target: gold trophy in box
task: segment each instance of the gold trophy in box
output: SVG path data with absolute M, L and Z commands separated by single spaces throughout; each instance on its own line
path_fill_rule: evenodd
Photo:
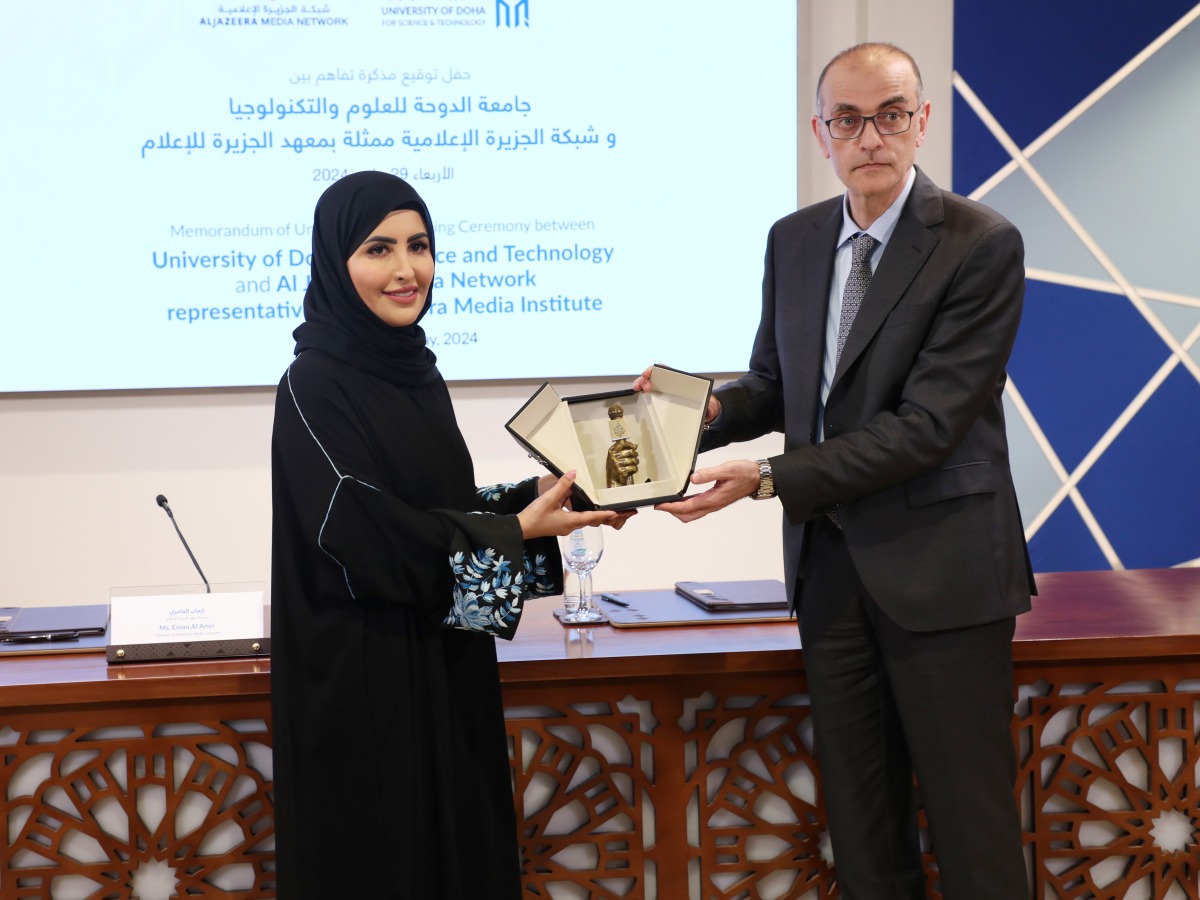
M 546 381 L 506 424 L 507 431 L 541 464 L 555 473 L 575 470 L 580 476 L 572 490 L 579 509 L 629 509 L 676 500 L 685 495 L 695 462 L 713 380 L 661 366 L 651 368 L 655 390 L 648 392 L 612 391 L 562 398 Z
M 610 441 L 606 462 L 606 479 L 608 488 L 634 484 L 633 477 L 638 470 L 639 460 L 637 449 L 638 445 L 630 440 L 629 428 L 625 421 L 623 407 L 618 403 L 614 403 L 608 408 Z

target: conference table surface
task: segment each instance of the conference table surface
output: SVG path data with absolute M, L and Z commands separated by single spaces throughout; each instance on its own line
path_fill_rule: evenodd
M 554 598 L 532 601 L 513 642 L 497 641 L 503 683 L 697 674 L 772 671 L 804 665 L 795 621 L 718 625 L 617 628 L 607 625 L 565 629 L 553 616 Z M 1048 573 L 1038 576 L 1039 593 L 1030 612 L 1018 617 L 1014 649 L 1015 664 L 1097 659 L 1114 660 L 1182 657 L 1200 654 L 1200 568 Z M 14 655 L 0 659 L 0 706 L 7 708 L 59 706 L 74 703 L 131 702 L 172 698 L 210 698 L 268 693 L 270 665 L 268 659 L 248 658 L 109 664 L 101 651 Z

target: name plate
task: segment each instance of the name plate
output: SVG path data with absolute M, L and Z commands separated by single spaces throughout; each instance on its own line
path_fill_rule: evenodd
M 144 593 L 113 592 L 110 597 L 109 645 L 107 655 L 110 662 L 265 655 L 269 654 L 269 641 L 265 636 L 265 589 L 222 589 L 201 593 L 191 588 L 179 591 L 145 589 Z

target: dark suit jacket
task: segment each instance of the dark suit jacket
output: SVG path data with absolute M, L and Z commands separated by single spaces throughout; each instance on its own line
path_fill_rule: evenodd
M 1001 398 L 1007 361 L 1017 332 L 1024 293 L 1023 243 L 1017 228 L 989 208 L 940 189 L 918 169 L 914 186 L 878 265 L 843 350 L 825 410 L 825 441 L 816 443 L 825 327 L 835 246 L 842 222 L 842 196 L 821 202 L 781 219 L 771 228 L 765 260 L 762 315 L 747 374 L 716 391 L 723 408 L 701 447 L 705 450 L 782 429 L 786 451 L 771 460 L 778 494 L 783 506 L 786 580 L 794 598 L 806 521 L 836 505 L 847 545 L 863 582 L 881 608 L 903 628 L 921 631 L 981 624 L 1028 610 L 1035 589 L 1010 469 Z

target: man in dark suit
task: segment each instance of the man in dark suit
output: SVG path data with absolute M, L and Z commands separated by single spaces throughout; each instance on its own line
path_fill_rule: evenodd
M 747 496 L 777 497 L 783 506 L 786 580 L 798 614 L 837 879 L 843 896 L 860 900 L 925 897 L 912 781 L 915 775 L 929 822 L 944 895 L 949 900 L 1016 900 L 1028 895 L 1014 787 L 1012 640 L 1016 615 L 1028 609 L 1034 586 L 1009 466 L 1002 405 L 1005 366 L 1018 329 L 1024 290 L 1023 247 L 1018 231 L 994 211 L 940 189 L 913 164 L 931 112 L 915 61 L 893 45 L 865 43 L 837 55 L 821 74 L 811 129 L 847 192 L 787 216 L 772 227 L 766 251 L 762 315 L 747 374 L 713 392 L 702 450 L 783 430 L 786 450 L 765 461 L 736 460 L 696 471 L 693 483 L 713 485 L 702 493 L 660 507 L 689 522 Z

